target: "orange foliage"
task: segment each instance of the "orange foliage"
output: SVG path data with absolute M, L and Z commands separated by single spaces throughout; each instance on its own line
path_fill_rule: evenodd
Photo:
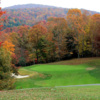
M 5 12 L 1 10 L 1 6 L 0 9 L 0 18 Z
M 99 21 L 100 23 L 100 14 L 94 14 L 91 18 L 95 21 Z
M 13 54 L 15 49 L 13 48 L 15 47 L 11 42 L 5 41 L 3 43 L 3 48 L 4 48 L 12 54 Z
M 42 37 L 40 36 L 45 36 L 47 32 L 47 29 L 43 26 L 39 24 L 38 25 L 34 25 L 29 32 L 29 40 L 34 42 L 35 43 L 39 42 L 37 41 Z

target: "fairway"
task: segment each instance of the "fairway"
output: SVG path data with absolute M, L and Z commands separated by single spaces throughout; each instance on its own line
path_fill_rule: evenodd
M 99 57 L 97 60 L 91 61 L 89 59 L 88 63 L 76 65 L 57 65 L 57 63 L 53 65 L 54 64 L 49 64 L 33 65 L 28 67 L 24 67 L 20 68 L 19 73 L 23 75 L 27 75 L 27 74 L 31 76 L 29 78 L 21 79 L 17 79 L 16 84 L 15 82 L 16 88 L 17 89 L 27 88 L 40 87 L 49 87 L 62 86 L 73 85 L 90 84 L 100 83 L 100 67 L 98 65 L 100 64 Z M 74 63 L 74 60 L 73 61 Z

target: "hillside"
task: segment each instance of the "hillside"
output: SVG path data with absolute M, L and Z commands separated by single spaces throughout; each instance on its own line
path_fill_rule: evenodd
M 46 20 L 50 17 L 61 17 L 66 18 L 67 13 L 69 9 L 67 8 L 62 8 L 51 6 L 42 5 L 36 4 L 28 4 L 24 5 L 17 5 L 9 7 L 8 7 L 4 9 L 2 9 L 6 11 L 5 17 L 6 15 L 8 19 L 4 25 L 6 27 L 10 27 L 17 26 L 25 24 L 31 26 L 32 26 L 38 22 L 42 20 Z M 92 15 L 96 13 L 98 13 L 93 11 L 88 11 L 90 15 L 91 13 Z M 84 10 L 85 9 L 81 9 L 82 13 Z
M 18 8 L 20 9 L 6 9 L 6 13 L 7 12 L 5 16 L 9 17 L 8 18 L 8 19 L 5 24 L 4 26 L 9 27 L 18 26 L 24 24 L 31 26 L 32 26 L 36 23 L 42 20 L 47 20 L 48 17 L 66 17 L 66 15 L 68 11 L 68 9 L 58 8 L 22 8 L 24 9 Z

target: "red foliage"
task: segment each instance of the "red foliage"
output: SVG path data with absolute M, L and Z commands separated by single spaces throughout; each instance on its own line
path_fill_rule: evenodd
M 1 41 L 0 44 L 0 48 L 2 44 L 2 43 Z
M 0 9 L 0 18 L 5 12 L 1 10 L 1 6 Z M 4 25 L 0 25 L 0 36 L 1 34 L 1 30 L 3 26 Z M 3 42 L 0 42 L 0 47 L 2 43 Z M 3 20 L 1 19 L 0 19 L 1 22 Z

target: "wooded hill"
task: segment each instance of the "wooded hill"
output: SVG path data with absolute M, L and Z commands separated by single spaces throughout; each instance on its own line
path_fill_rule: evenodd
M 5 47 L 5 48 L 10 50 L 10 52 L 14 52 L 14 64 L 25 65 L 26 67 L 26 63 L 44 63 L 51 62 L 59 60 L 67 59 L 77 57 L 87 57 L 100 56 L 100 14 L 94 14 L 90 11 L 75 9 L 58 8 L 48 7 L 43 8 L 39 7 L 33 8 L 26 8 L 10 9 L 3 9 L 7 11 L 6 12 L 5 16 L 7 16 L 7 18 L 3 21 L 2 21 L 1 25 L 4 26 L 2 30 L 1 43 L 2 41 Z M 16 62 L 15 60 L 16 57 Z
M 40 21 L 42 20 L 46 20 L 50 17 L 61 17 L 66 18 L 67 13 L 69 9 L 68 8 L 64 8 L 51 6 L 44 5 L 34 4 L 28 4 L 24 5 L 17 5 L 5 8 L 6 9 L 2 9 L 6 11 L 6 14 L 3 16 L 7 16 L 6 24 L 5 22 L 4 24 L 4 28 L 9 27 L 19 26 L 24 24 L 25 25 L 33 26 L 34 25 Z M 89 11 L 88 10 L 89 14 L 93 15 L 94 14 L 98 12 L 93 11 Z M 85 9 L 81 9 L 82 13 L 84 10 Z

